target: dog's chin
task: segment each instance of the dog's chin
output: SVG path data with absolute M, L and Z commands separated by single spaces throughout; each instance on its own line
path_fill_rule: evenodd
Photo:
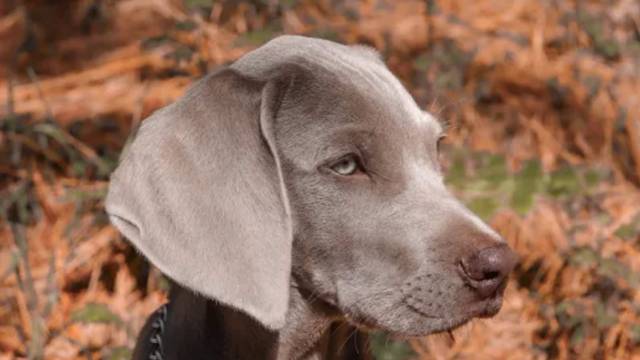
M 484 302 L 484 305 L 481 310 L 475 317 L 485 318 L 489 318 L 497 315 L 501 308 L 503 300 L 503 295 L 490 299 Z
M 407 338 L 422 337 L 433 334 L 451 332 L 464 325 L 474 318 L 489 318 L 494 316 L 500 311 L 502 303 L 502 295 L 483 301 L 466 304 L 453 305 L 451 311 L 448 313 L 435 316 L 427 314 L 413 307 L 405 305 L 403 311 L 390 311 L 397 316 L 390 317 L 385 314 L 379 317 L 375 316 L 360 315 L 356 316 L 346 316 L 347 321 L 361 329 L 367 331 L 372 331 L 381 330 L 389 333 L 395 337 L 400 338 Z

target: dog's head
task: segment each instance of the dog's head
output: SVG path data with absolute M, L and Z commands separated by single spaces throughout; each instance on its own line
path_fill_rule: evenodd
M 506 279 L 516 259 L 502 239 L 462 205 L 445 189 L 438 161 L 438 144 L 444 133 L 439 121 L 421 110 L 372 49 L 346 46 L 322 40 L 285 35 L 272 41 L 196 84 L 185 97 L 146 120 L 113 176 L 106 207 L 114 224 L 160 269 L 181 284 L 228 305 L 243 310 L 273 330 L 284 325 L 291 274 L 299 285 L 343 313 L 353 323 L 406 335 L 421 335 L 450 329 L 476 316 L 491 316 L 499 310 Z

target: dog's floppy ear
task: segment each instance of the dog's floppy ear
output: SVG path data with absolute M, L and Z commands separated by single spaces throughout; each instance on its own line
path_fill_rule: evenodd
M 145 121 L 111 179 L 106 208 L 112 223 L 163 272 L 181 284 L 206 296 L 246 312 L 269 328 L 278 329 L 283 325 L 288 305 L 292 236 L 289 208 L 271 127 L 288 84 L 292 83 L 293 71 L 277 71 L 252 80 L 233 68 L 226 68 L 201 80 L 178 102 L 159 111 Z

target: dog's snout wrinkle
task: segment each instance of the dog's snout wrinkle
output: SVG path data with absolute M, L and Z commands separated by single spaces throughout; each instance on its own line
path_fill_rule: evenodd
M 506 245 L 502 244 L 485 248 L 460 261 L 462 276 L 465 281 L 476 293 L 482 299 L 490 298 L 495 296 L 504 289 L 508 275 L 515 266 L 517 262 L 517 255 Z

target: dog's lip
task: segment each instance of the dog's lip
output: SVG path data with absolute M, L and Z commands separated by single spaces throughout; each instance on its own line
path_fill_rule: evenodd
M 433 334 L 453 331 L 475 318 L 489 318 L 494 316 L 499 312 L 502 307 L 503 297 L 503 291 L 506 284 L 493 297 L 482 300 L 477 300 L 464 304 L 457 304 L 459 308 L 465 310 L 457 314 L 451 314 L 437 315 L 427 313 L 416 307 L 403 301 L 402 304 L 415 313 L 419 315 L 427 321 L 437 321 L 446 323 L 446 325 L 439 326 L 429 331 L 422 333 L 406 333 L 387 328 L 375 318 L 367 316 L 358 312 L 354 314 L 342 307 L 342 316 L 350 323 L 364 330 L 386 330 L 391 332 L 394 336 L 411 338 L 425 336 Z
M 441 320 L 446 320 L 448 326 L 439 327 L 426 333 L 416 334 L 405 334 L 411 337 L 419 337 L 439 333 L 450 332 L 464 325 L 475 318 L 489 318 L 495 316 L 500 310 L 502 306 L 503 296 L 499 295 L 486 300 L 474 302 L 464 305 L 464 307 L 467 311 L 462 314 L 455 316 L 448 315 L 440 316 L 436 316 L 425 313 L 419 309 L 410 305 L 407 305 L 411 310 L 425 318 L 426 321 Z
M 386 330 L 391 332 L 392 336 L 400 338 L 408 338 L 421 337 L 433 334 L 451 332 L 464 325 L 475 318 L 489 318 L 497 314 L 501 308 L 502 302 L 502 296 L 498 296 L 482 301 L 474 302 L 463 307 L 468 310 L 462 314 L 455 316 L 452 315 L 436 316 L 424 312 L 419 309 L 408 304 L 404 304 L 413 312 L 419 315 L 427 321 L 442 321 L 446 322 L 446 326 L 437 326 L 429 331 L 416 333 L 397 331 L 385 328 L 380 322 L 373 318 L 361 315 L 357 316 L 351 315 L 347 312 L 343 312 L 345 319 L 350 323 L 366 331 L 381 330 Z
M 460 304 L 466 311 L 461 315 L 458 316 L 461 318 L 466 318 L 471 319 L 477 317 L 485 318 L 494 316 L 498 313 L 502 306 L 503 298 L 502 292 L 498 292 L 495 296 L 484 300 L 474 301 L 467 304 Z M 409 308 L 423 317 L 433 319 L 446 319 L 452 317 L 448 315 L 440 316 L 426 313 L 417 307 L 410 304 L 406 304 Z
M 467 315 L 471 319 L 476 317 L 483 318 L 488 318 L 493 316 L 497 314 L 500 310 L 502 306 L 503 298 L 503 294 L 498 294 L 491 298 L 473 303 L 469 305 L 469 310 Z
M 348 322 L 365 331 L 372 331 L 381 330 L 388 331 L 395 337 L 401 339 L 405 338 L 407 339 L 442 333 L 450 333 L 463 326 L 475 318 L 488 318 L 492 317 L 498 313 L 502 306 L 502 295 L 497 297 L 483 301 L 472 303 L 464 307 L 469 310 L 461 314 L 455 315 L 436 316 L 422 312 L 414 307 L 407 305 L 414 313 L 421 316 L 426 321 L 432 321 L 445 322 L 447 325 L 439 325 L 425 332 L 415 332 L 417 333 L 399 331 L 387 328 L 374 319 L 364 316 L 353 316 L 345 312 L 343 316 Z
M 499 295 L 485 301 L 484 302 L 486 303 L 481 312 L 475 316 L 482 318 L 489 318 L 495 316 L 500 310 L 502 306 L 503 299 L 503 295 Z

